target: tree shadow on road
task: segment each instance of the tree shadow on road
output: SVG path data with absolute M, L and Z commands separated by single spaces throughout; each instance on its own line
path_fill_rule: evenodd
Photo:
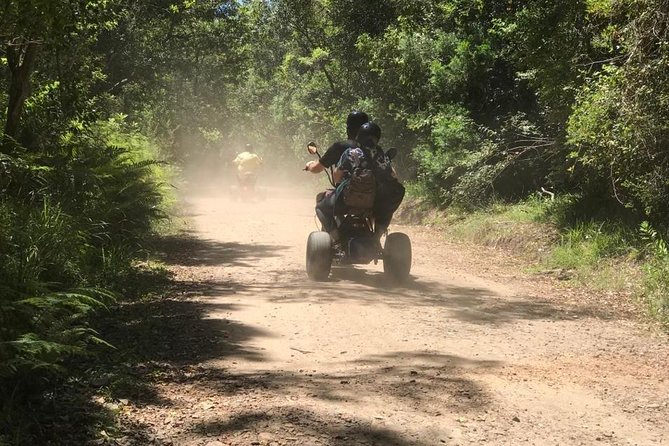
M 593 317 L 607 320 L 612 317 L 603 309 L 589 306 L 569 307 L 565 305 L 561 306 L 535 297 L 515 296 L 504 296 L 486 288 L 466 287 L 451 285 L 414 276 L 403 284 L 391 283 L 383 273 L 352 267 L 333 268 L 331 280 L 324 282 L 309 282 L 307 290 L 303 281 L 294 281 L 278 284 L 272 283 L 256 284 L 257 291 L 264 288 L 278 291 L 269 300 L 273 302 L 298 302 L 303 301 L 316 303 L 343 302 L 347 301 L 369 305 L 382 304 L 400 308 L 418 307 L 422 306 L 443 309 L 449 311 L 449 316 L 460 321 L 476 325 L 499 326 L 524 320 L 539 320 L 562 321 L 583 317 Z
M 102 337 L 118 349 L 110 358 L 112 362 L 107 366 L 116 372 L 107 385 L 114 399 L 128 399 L 136 406 L 152 404 L 169 405 L 155 390 L 154 383 L 159 382 L 187 381 L 193 373 L 193 367 L 211 359 L 241 358 L 247 361 L 263 362 L 263 353 L 247 346 L 249 340 L 270 335 L 267 331 L 239 323 L 228 318 L 231 314 L 239 309 L 241 305 L 208 301 L 208 297 L 230 294 L 231 283 L 202 282 L 196 285 L 189 282 L 173 284 L 170 297 L 145 301 L 123 303 L 116 308 L 112 317 L 106 319 L 100 331 Z
M 275 371 L 253 374 L 240 374 L 233 377 L 212 373 L 199 383 L 200 393 L 209 396 L 212 406 L 219 407 L 221 399 L 243 410 L 229 411 L 214 410 L 213 414 L 190 428 L 189 433 L 218 439 L 224 443 L 241 444 L 254 444 L 260 434 L 286 444 L 377 445 L 395 445 L 402 446 L 435 444 L 440 439 L 420 440 L 398 431 L 394 414 L 410 411 L 420 418 L 438 419 L 443 413 L 483 413 L 492 402 L 492 397 L 482 385 L 465 376 L 465 370 L 484 372 L 498 366 L 498 362 L 472 360 L 453 355 L 431 352 L 402 351 L 367 357 L 348 363 L 345 371 L 336 373 L 317 373 L 305 370 L 298 373 Z M 355 408 L 371 400 L 377 401 L 373 406 L 378 413 L 358 412 Z M 233 381 L 238 385 L 233 393 L 230 388 Z
M 203 436 L 218 437 L 232 441 L 236 444 L 268 444 L 274 438 L 282 444 L 309 445 L 337 445 L 420 446 L 429 444 L 406 438 L 389 427 L 342 418 L 337 419 L 325 418 L 313 412 L 297 408 L 277 408 L 266 411 L 248 411 L 237 414 L 224 421 L 212 421 L 202 423 L 194 427 L 193 431 Z
M 194 266 L 230 266 L 253 267 L 259 259 L 279 256 L 281 251 L 287 249 L 288 246 L 255 244 L 245 244 L 234 242 L 224 242 L 199 237 L 195 232 L 186 231 L 177 235 L 162 237 L 156 240 L 152 244 L 153 249 L 164 262 L 169 265 Z

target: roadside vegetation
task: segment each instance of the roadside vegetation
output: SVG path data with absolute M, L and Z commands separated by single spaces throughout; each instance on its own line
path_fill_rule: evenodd
M 667 327 L 669 323 L 669 299 L 666 279 L 667 265 L 667 246 L 647 221 L 635 227 L 610 219 L 596 219 L 582 220 L 572 211 L 577 205 L 573 196 L 558 198 L 535 196 L 516 203 L 492 203 L 484 208 L 472 211 L 454 206 L 441 210 L 426 202 L 424 196 L 412 186 L 409 201 L 411 210 L 404 209 L 399 216 L 403 219 L 440 228 L 449 239 L 469 244 L 494 248 L 513 255 L 522 260 L 528 273 L 543 275 L 547 274 L 574 286 L 597 292 L 614 292 L 633 299 L 640 309 Z
M 169 171 L 162 162 L 164 156 L 153 138 L 124 116 L 102 84 L 101 63 L 92 45 L 109 26 L 110 13 L 94 10 L 93 2 L 9 2 L 0 12 L 3 46 L 0 62 L 0 98 L 3 132 L 0 136 L 0 444 L 47 443 L 56 431 L 46 419 L 77 425 L 81 419 L 73 413 L 74 405 L 58 406 L 57 401 L 81 399 L 81 390 L 90 380 L 90 369 L 95 354 L 105 355 L 114 349 L 98 332 L 97 318 L 113 309 L 121 300 L 135 297 L 130 283 L 141 270 L 138 261 L 147 256 L 146 242 L 167 214 Z M 88 409 L 91 416 L 99 409 L 93 407 Z M 61 436 L 64 445 L 72 436 Z
M 470 238 L 512 237 L 532 224 L 544 229 L 535 250 L 542 268 L 572 270 L 581 281 L 628 286 L 618 270 L 629 264 L 642 271 L 639 289 L 650 313 L 663 320 L 669 319 L 669 156 L 669 0 L 576 0 L 568 2 L 497 0 L 278 0 L 216 1 L 194 0 L 7 0 L 0 8 L 0 295 L 0 440 L 22 445 L 41 435 L 35 409 L 64 384 L 81 379 L 93 354 L 114 348 L 96 330 L 97 316 L 139 296 L 133 280 L 147 272 L 147 260 L 155 253 L 148 241 L 164 227 L 172 200 L 172 176 L 177 169 L 187 178 L 222 177 L 245 143 L 252 143 L 275 170 L 300 172 L 307 140 L 325 143 L 343 137 L 345 116 L 353 108 L 365 110 L 383 129 L 382 144 L 401 149 L 395 165 L 425 203 L 459 216 L 448 229 Z

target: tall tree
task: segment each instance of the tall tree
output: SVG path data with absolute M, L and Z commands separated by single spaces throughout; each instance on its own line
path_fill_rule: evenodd
M 4 133 L 15 139 L 18 135 L 24 106 L 31 92 L 31 83 L 40 55 L 46 58 L 46 53 L 53 52 L 67 48 L 80 48 L 88 43 L 110 19 L 109 15 L 113 10 L 114 0 L 65 0 L 56 2 L 48 0 L 5 0 L 3 7 L 0 11 L 0 48 L 7 61 L 7 87 L 8 101 L 5 118 Z

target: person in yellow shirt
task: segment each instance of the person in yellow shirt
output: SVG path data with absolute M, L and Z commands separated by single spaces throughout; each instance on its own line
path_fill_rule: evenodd
M 247 144 L 245 151 L 238 154 L 233 162 L 237 168 L 237 176 L 240 187 L 245 190 L 253 191 L 257 180 L 257 174 L 263 163 L 262 158 L 256 154 L 251 144 Z

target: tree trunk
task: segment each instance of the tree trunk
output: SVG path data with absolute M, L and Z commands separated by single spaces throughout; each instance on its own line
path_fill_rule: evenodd
M 24 104 L 30 93 L 30 78 L 37 53 L 38 47 L 38 42 L 28 42 L 21 44 L 10 44 L 7 48 L 7 60 L 10 73 L 9 92 L 7 115 L 4 133 L 9 137 L 16 138 L 19 127 L 19 123 Z

